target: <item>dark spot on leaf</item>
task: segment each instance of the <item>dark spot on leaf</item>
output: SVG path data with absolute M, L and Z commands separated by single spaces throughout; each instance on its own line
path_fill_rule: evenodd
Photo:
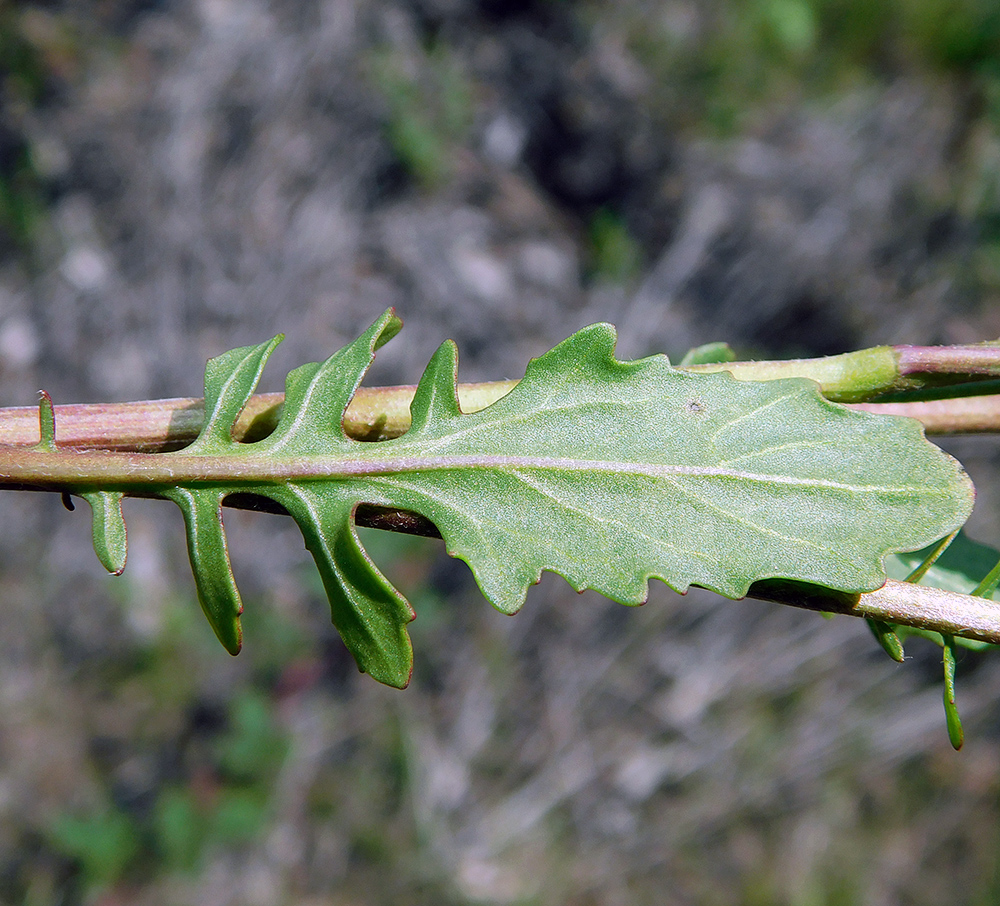
M 685 408 L 688 413 L 695 415 L 703 414 L 706 410 L 705 404 L 701 400 L 695 399 L 687 401 Z

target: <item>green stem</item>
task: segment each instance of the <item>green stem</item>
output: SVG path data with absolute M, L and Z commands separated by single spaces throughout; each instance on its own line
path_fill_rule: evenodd
M 981 380 L 1000 377 L 1000 346 L 984 344 L 976 346 L 881 346 L 822 358 L 750 362 L 716 363 L 690 366 L 688 370 L 699 372 L 729 371 L 742 380 L 770 380 L 786 377 L 806 377 L 816 381 L 827 398 L 837 402 L 850 403 L 868 401 L 885 394 L 958 383 L 968 383 L 970 378 Z
M 857 402 L 894 390 L 912 386 L 901 372 L 897 355 L 892 347 L 881 346 L 823 358 L 717 363 L 690 366 L 687 370 L 704 373 L 728 371 L 741 380 L 772 380 L 789 377 L 805 377 L 816 381 L 827 398 L 839 402 Z M 1000 350 L 998 350 L 998 367 L 1000 367 Z

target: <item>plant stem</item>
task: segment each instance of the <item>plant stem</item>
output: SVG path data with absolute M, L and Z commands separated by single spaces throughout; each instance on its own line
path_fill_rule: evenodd
M 959 374 L 993 376 L 998 375 L 997 358 L 1000 347 L 994 344 L 982 344 L 973 346 L 942 346 L 932 347 L 910 346 L 897 346 L 893 348 L 901 375 Z
M 827 398 L 834 401 L 848 403 L 867 401 L 884 394 L 910 390 L 1000 376 L 1000 345 L 983 344 L 976 346 L 881 346 L 822 358 L 748 362 L 717 363 L 689 366 L 688 370 L 699 372 L 729 371 L 742 380 L 770 380 L 786 377 L 806 377 L 816 381 Z
M 967 383 L 969 378 L 1000 377 L 1000 346 L 946 347 L 891 347 L 883 346 L 823 358 L 694 365 L 685 370 L 705 373 L 725 370 L 742 380 L 768 380 L 800 376 L 818 381 L 822 394 L 834 401 L 852 403 L 870 411 L 911 416 L 923 421 L 929 433 L 962 433 L 1000 431 L 1000 395 L 905 403 L 860 402 L 891 392 L 915 389 L 944 381 Z M 198 398 L 187 398 L 124 403 L 63 405 L 55 407 L 58 445 L 65 447 L 158 453 L 182 447 L 196 437 L 203 419 L 203 402 Z M 408 428 L 413 386 L 359 388 L 347 411 L 343 424 L 348 436 L 371 442 L 401 435 Z M 233 436 L 250 441 L 265 436 L 278 421 L 283 394 L 278 393 L 253 396 L 239 419 Z M 31 445 L 38 442 L 38 407 L 0 408 L 0 439 L 4 445 Z M 500 398 L 516 386 L 516 380 L 459 385 L 459 398 L 464 412 L 478 411 Z
M 926 433 L 936 435 L 991 433 L 1000 432 L 1000 394 L 914 402 L 882 403 L 865 403 L 853 404 L 851 408 L 887 415 L 900 415 L 915 418 L 924 425 Z
M 1000 394 L 971 396 L 969 378 L 1000 377 L 1000 345 L 977 346 L 918 347 L 914 346 L 876 347 L 824 358 L 703 364 L 689 366 L 686 370 L 705 373 L 727 370 L 740 380 L 768 380 L 792 377 L 815 379 L 825 397 L 874 413 L 916 417 L 931 434 L 1000 432 Z M 124 452 L 160 452 L 179 449 L 196 438 L 203 422 L 203 399 L 183 398 L 121 403 L 56 405 L 57 445 L 62 448 Z M 376 441 L 399 436 L 409 428 L 409 406 L 415 389 L 414 385 L 358 389 L 345 415 L 343 425 L 348 436 L 364 441 Z M 244 409 L 234 429 L 234 439 L 251 441 L 266 436 L 276 425 L 281 413 L 283 393 L 253 395 Z M 0 408 L 0 445 L 31 446 L 39 441 L 38 407 Z M 482 409 L 508 393 L 518 382 L 511 380 L 458 385 L 461 408 L 468 413 Z M 939 384 L 938 395 L 949 391 L 939 385 L 942 379 L 965 385 L 952 387 L 956 397 L 905 402 L 871 402 L 872 397 Z
M 757 583 L 751 587 L 749 596 L 760 599 L 816 611 L 870 618 L 888 623 L 908 626 L 1000 645 L 1000 602 L 895 580 L 888 580 L 882 588 L 870 593 L 850 595 L 788 582 L 772 581 Z
M 54 407 L 57 426 L 57 442 L 60 447 L 127 452 L 163 452 L 182 448 L 197 437 L 204 418 L 203 400 L 197 397 L 123 403 L 58 405 Z M 416 387 L 408 385 L 376 388 L 360 388 L 348 408 L 344 421 L 345 432 L 355 439 L 365 441 L 383 440 L 402 435 L 409 426 L 409 405 Z M 255 440 L 267 435 L 277 425 L 284 397 L 281 393 L 252 395 L 237 422 L 233 437 L 238 440 Z M 39 441 L 38 407 L 0 408 L 0 440 L 3 445 L 34 445 Z M 459 400 L 464 411 L 471 412 L 484 408 L 510 391 L 516 380 L 459 385 Z
M 906 379 L 900 369 L 893 347 L 881 346 L 823 358 L 715 363 L 688 366 L 685 370 L 701 373 L 728 371 L 741 380 L 772 380 L 790 377 L 805 377 L 816 381 L 827 398 L 839 402 L 858 402 L 892 390 L 907 389 L 919 385 L 916 378 Z M 1000 370 L 1000 349 L 996 365 Z

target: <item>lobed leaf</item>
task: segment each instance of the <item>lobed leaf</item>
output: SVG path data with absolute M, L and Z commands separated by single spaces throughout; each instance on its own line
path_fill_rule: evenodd
M 695 375 L 674 371 L 662 356 L 624 364 L 613 359 L 614 330 L 606 324 L 585 329 L 530 364 L 525 377 L 508 395 L 481 412 L 459 416 L 454 400 L 455 350 L 443 345 L 426 371 L 413 402 L 414 425 L 407 435 L 384 444 L 398 456 L 426 464 L 435 474 L 398 473 L 369 479 L 387 490 L 385 499 L 427 515 L 438 527 L 451 553 L 469 562 L 486 596 L 506 612 L 515 612 L 543 569 L 559 571 L 576 589 L 593 588 L 623 603 L 639 603 L 646 598 L 648 577 L 659 577 L 681 592 L 692 583 L 741 598 L 756 579 L 783 577 L 850 591 L 874 590 L 885 581 L 881 560 L 888 551 L 913 549 L 963 523 L 971 508 L 972 488 L 957 463 L 925 441 L 916 422 L 867 416 L 824 401 L 811 381 L 738 382 L 727 374 Z
M 283 413 L 273 434 L 252 444 L 233 441 L 232 428 L 278 339 L 213 358 L 206 369 L 206 420 L 197 441 L 183 451 L 149 455 L 169 464 L 170 481 L 141 479 L 101 491 L 154 494 L 175 501 L 184 513 L 191 559 L 203 608 L 228 651 L 240 650 L 240 598 L 230 569 L 221 516 L 221 503 L 229 493 L 262 495 L 283 507 L 298 524 L 323 578 L 335 624 L 361 668 L 389 685 L 405 686 L 413 659 L 405 626 L 414 616 L 408 604 L 369 560 L 355 533 L 353 515 L 360 502 L 415 512 L 435 522 L 451 554 L 468 563 L 486 597 L 505 613 L 516 613 L 543 570 L 556 571 L 577 589 L 591 588 L 627 605 L 644 602 L 651 577 L 682 591 L 695 584 L 737 599 L 758 579 L 783 578 L 850 592 L 872 591 L 884 583 L 886 554 L 919 549 L 961 526 L 971 511 L 973 488 L 958 463 L 925 440 L 918 422 L 854 411 L 826 401 L 811 380 L 738 381 L 725 373 L 695 374 L 674 370 L 662 355 L 626 363 L 614 359 L 615 329 L 603 324 L 584 329 L 529 364 L 525 377 L 508 395 L 479 412 L 462 414 L 456 392 L 457 349 L 448 341 L 433 356 L 413 397 L 411 429 L 401 437 L 370 444 L 352 440 L 342 431 L 342 418 L 378 347 L 398 331 L 400 323 L 390 309 L 360 338 L 324 362 L 305 365 L 288 374 Z M 114 527 L 113 499 L 91 494 L 106 523 Z M 107 553 L 101 558 L 114 565 L 125 560 Z

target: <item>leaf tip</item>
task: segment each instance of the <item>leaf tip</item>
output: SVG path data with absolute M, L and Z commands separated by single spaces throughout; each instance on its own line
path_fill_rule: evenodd
M 399 333 L 403 325 L 403 321 L 396 313 L 394 307 L 389 307 L 373 325 L 371 329 L 375 335 L 373 341 L 373 351 L 382 347 Z
M 121 492 L 97 491 L 81 494 L 90 506 L 92 513 L 92 539 L 94 549 L 101 563 L 109 573 L 116 576 L 121 575 L 125 568 L 127 556 L 127 530 L 121 508 L 123 496 Z
M 419 382 L 410 405 L 411 422 L 409 431 L 418 432 L 428 426 L 434 421 L 462 416 L 457 389 L 458 351 L 455 343 L 448 339 L 438 347 L 429 361 Z
M 39 390 L 39 418 L 40 440 L 36 448 L 41 451 L 52 452 L 56 451 L 55 434 L 55 419 L 53 403 L 50 395 L 44 390 Z
M 240 654 L 243 646 L 243 634 L 241 616 L 243 609 L 241 599 L 236 610 L 224 615 L 217 610 L 211 610 L 209 606 L 211 602 L 205 601 L 199 593 L 199 600 L 211 626 L 216 636 L 227 652 L 234 657 Z
M 954 701 L 950 701 L 946 692 L 944 698 L 944 704 L 946 716 L 947 731 L 951 745 L 956 751 L 960 751 L 964 744 L 964 732 L 959 713 Z
M 278 333 L 263 345 L 264 349 L 263 358 L 265 362 L 282 342 L 286 339 L 286 335 L 283 333 Z
M 243 645 L 242 638 L 242 629 L 238 624 L 236 639 L 231 644 L 223 643 L 228 653 L 234 657 L 240 654 Z
M 886 622 L 869 618 L 866 622 L 873 635 L 890 658 L 901 664 L 905 658 L 903 645 L 893 626 Z
M 956 751 L 960 750 L 964 742 L 964 733 L 956 702 L 955 685 L 956 663 L 956 643 L 954 637 L 950 635 L 942 635 L 944 678 L 943 703 L 946 716 L 947 730 L 951 744 Z

